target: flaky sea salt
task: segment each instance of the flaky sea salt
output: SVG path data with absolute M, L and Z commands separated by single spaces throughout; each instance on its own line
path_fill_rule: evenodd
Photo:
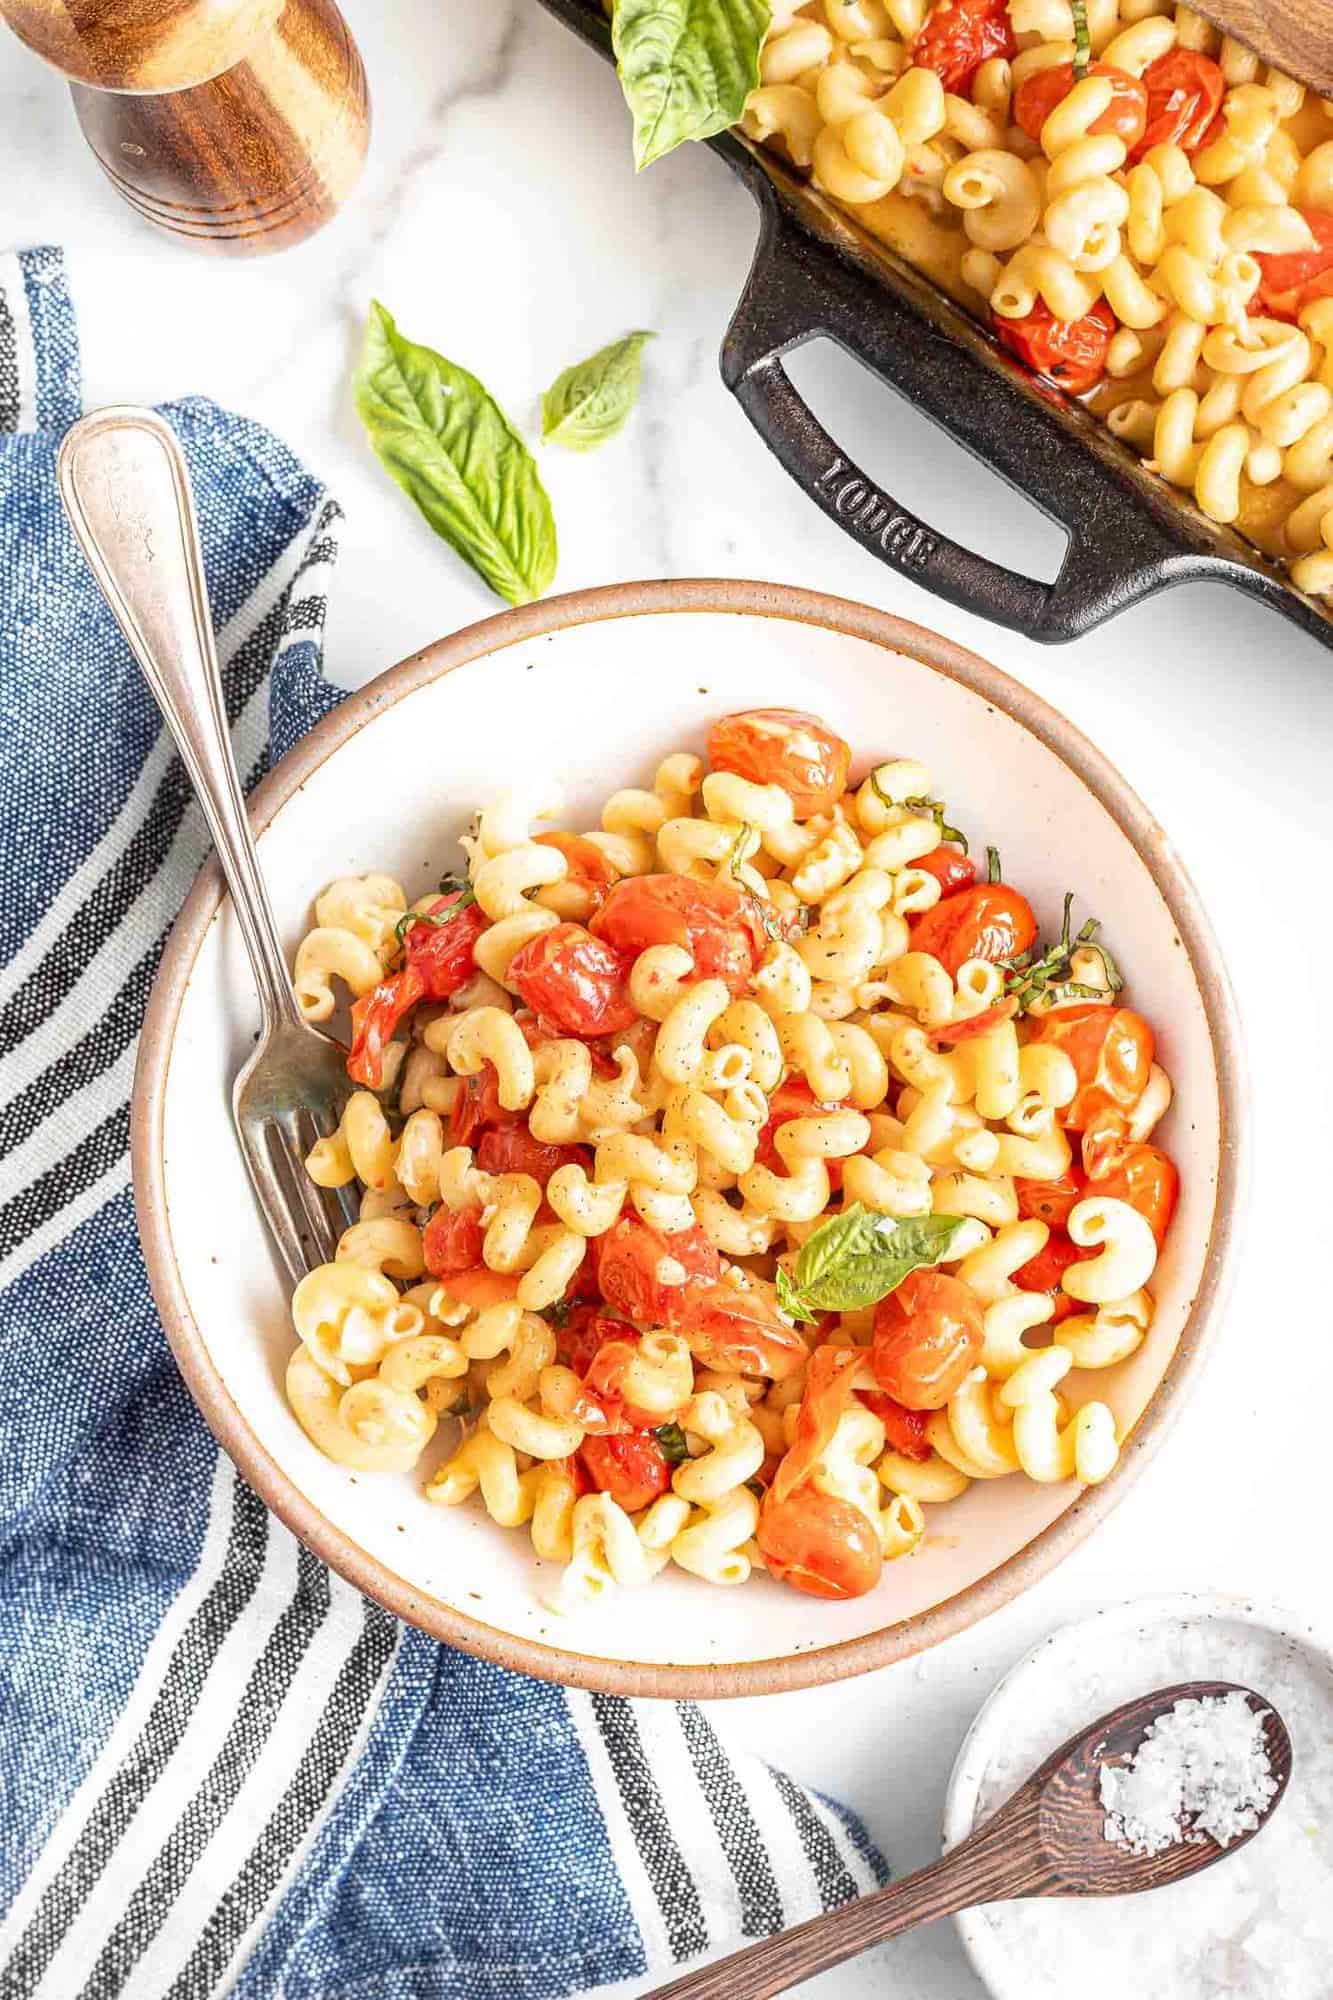
M 1181 1841 L 1197 1842 L 1209 1837 L 1224 1847 L 1256 1826 L 1277 1788 L 1265 1746 L 1262 1711 L 1253 1710 L 1243 1693 L 1181 1701 L 1149 1727 L 1134 1758 L 1125 1766 L 1102 1765 L 1099 1797 L 1106 1810 L 1104 1838 L 1138 1855 L 1154 1855 Z

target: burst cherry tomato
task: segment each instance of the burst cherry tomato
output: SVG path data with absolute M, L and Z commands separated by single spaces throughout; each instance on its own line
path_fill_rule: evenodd
M 720 1276 L 720 1257 L 699 1226 L 670 1235 L 655 1230 L 635 1216 L 622 1216 L 601 1239 L 600 1283 L 606 1303 L 640 1325 L 677 1328 L 693 1307 L 686 1294 L 693 1282 L 714 1283 Z
M 673 943 L 690 951 L 698 978 L 721 978 L 735 995 L 744 991 L 767 942 L 754 897 L 730 882 L 699 883 L 679 875 L 659 874 L 626 878 L 614 886 L 591 923 L 592 934 L 624 958 L 633 958 L 650 946 Z
M 1054 1010 L 1044 1018 L 1036 1040 L 1062 1049 L 1074 1065 L 1079 1088 L 1071 1102 L 1057 1114 L 1065 1128 L 1082 1131 L 1102 1111 L 1124 1111 L 1135 1105 L 1147 1082 L 1153 1058 L 1154 1040 L 1150 1025 L 1133 1010 L 1094 1002 Z
M 457 1211 L 441 1206 L 432 1215 L 423 1233 L 422 1252 L 428 1272 L 433 1276 L 446 1277 L 481 1266 L 484 1231 L 480 1206 Z
M 481 1264 L 474 1268 L 448 1274 L 445 1287 L 450 1297 L 478 1312 L 497 1304 L 511 1302 L 517 1293 L 520 1278 L 519 1274 L 494 1272 Z
M 973 1016 L 928 1031 L 932 1040 L 941 1046 L 955 1046 L 989 1033 L 1002 1024 L 1014 1018 L 1018 1010 L 1018 1003 L 1015 997 L 1007 996 Z
M 604 939 L 573 923 L 560 923 L 530 939 L 511 960 L 509 976 L 521 997 L 540 1018 L 560 1034 L 582 1037 L 594 1037 L 626 1030 L 638 1016 L 627 992 L 627 968 L 622 958 Z
M 599 1312 L 594 1305 L 576 1307 L 568 1317 L 565 1325 L 557 1330 L 557 1353 L 560 1360 L 584 1378 L 594 1358 L 607 1343 L 632 1338 L 636 1332 L 627 1322 Z
M 1096 61 L 1089 66 L 1088 75 L 1108 77 L 1113 88 L 1110 103 L 1088 128 L 1092 134 L 1113 134 L 1123 141 L 1128 152 L 1143 135 L 1147 116 L 1148 94 L 1144 84 L 1127 72 L 1111 64 Z M 1042 127 L 1050 113 L 1067 97 L 1075 84 L 1073 62 L 1041 69 L 1024 78 L 1014 93 L 1012 114 L 1015 122 L 1035 141 L 1040 141 Z
M 1302 308 L 1315 299 L 1333 293 L 1333 212 L 1302 208 L 1301 213 L 1315 237 L 1314 248 L 1285 254 L 1255 253 L 1261 272 L 1260 284 L 1250 303 L 1250 310 L 1295 323 Z
M 756 1151 L 756 1162 L 783 1176 L 789 1171 L 775 1145 L 778 1127 L 792 1120 L 830 1112 L 840 1108 L 842 1103 L 817 1099 L 807 1080 L 801 1077 L 788 1077 L 780 1083 L 769 1098 L 769 1116 L 760 1133 Z M 825 1163 L 832 1188 L 841 1188 L 843 1161 L 829 1159 Z
M 402 1018 L 425 994 L 421 975 L 411 966 L 405 967 L 356 1000 L 351 1011 L 353 1038 L 346 1066 L 350 1079 L 373 1090 L 381 1088 L 383 1052 Z
M 596 1488 L 607 1493 L 627 1513 L 638 1512 L 671 1487 L 671 1466 L 656 1438 L 644 1432 L 635 1431 L 611 1436 L 586 1438 L 577 1453 Z
M 522 1122 L 524 1113 L 505 1109 L 499 1101 L 497 1072 L 492 1064 L 485 1063 L 479 1073 L 462 1079 L 454 1099 L 450 1117 L 450 1138 L 453 1145 L 474 1146 L 481 1134 L 489 1129 L 515 1126 Z
M 1094 387 L 1104 374 L 1109 343 L 1119 323 L 1106 301 L 1098 301 L 1087 314 L 1070 322 L 1058 319 L 1040 298 L 1029 313 L 1019 318 L 995 316 L 992 325 L 996 338 L 1036 374 L 1047 379 L 1071 396 L 1079 396 Z
M 942 898 L 950 896 L 958 890 L 972 885 L 976 877 L 976 863 L 953 846 L 940 845 L 911 865 L 932 875 L 940 884 Z
M 779 1503 L 770 1491 L 761 1510 L 756 1538 L 770 1573 L 781 1582 L 813 1596 L 828 1599 L 847 1599 L 867 1593 L 879 1580 L 884 1559 L 878 1533 L 868 1516 L 852 1504 L 806 1485 Z
M 534 1139 L 524 1124 L 514 1124 L 485 1130 L 476 1149 L 475 1164 L 482 1171 L 492 1175 L 525 1174 L 535 1179 L 544 1191 L 552 1174 L 566 1164 L 581 1164 L 591 1178 L 593 1159 L 591 1151 L 584 1146 L 544 1144 Z
M 1057 1179 L 1040 1181 L 1018 1179 L 1014 1183 L 1020 1216 L 1045 1222 L 1052 1231 L 1065 1230 L 1072 1207 L 1087 1196 L 1086 1176 L 1076 1167 L 1071 1167 L 1070 1171 Z
M 851 1398 L 852 1377 L 864 1358 L 858 1350 L 825 1345 L 816 1348 L 810 1356 L 793 1442 L 778 1466 L 772 1485 L 775 1501 L 785 1500 L 810 1474 L 833 1437 L 841 1417 Z
M 1036 938 L 1037 925 L 1030 906 L 1023 896 L 1004 883 L 984 883 L 945 898 L 916 918 L 910 929 L 911 950 L 932 954 L 954 976 L 965 961 L 976 958 L 998 963 L 1026 951 Z
M 459 890 L 440 897 L 419 920 L 404 927 L 403 935 L 406 963 L 421 975 L 425 998 L 444 1001 L 457 992 L 475 972 L 474 948 L 477 938 L 488 926 L 488 920 L 475 900 L 457 908 L 465 891 Z M 450 910 L 456 911 L 444 921 L 438 921 Z
M 856 1395 L 884 1423 L 887 1448 L 913 1460 L 923 1463 L 932 1456 L 932 1447 L 926 1434 L 927 1412 L 909 1409 L 881 1391 L 857 1390 Z
M 1226 82 L 1220 66 L 1211 58 L 1195 50 L 1176 48 L 1154 60 L 1143 72 L 1142 83 L 1146 91 L 1146 125 L 1130 156 L 1131 161 L 1142 158 L 1152 147 L 1175 143 L 1187 153 L 1194 153 L 1209 136 L 1209 129 L 1220 109 Z
M 974 1364 L 983 1342 L 982 1305 L 962 1280 L 931 1269 L 914 1271 L 875 1308 L 872 1369 L 881 1388 L 909 1410 L 932 1410 L 942 1407 L 956 1391 Z
M 1054 1304 L 1053 1325 L 1080 1309 L 1079 1303 L 1062 1288 L 1063 1275 L 1071 1265 L 1097 1254 L 1096 1248 L 1079 1248 L 1063 1235 L 1052 1234 L 1045 1246 L 1014 1273 L 1013 1280 L 1020 1290 L 1050 1295 Z
M 1131 1144 L 1114 1157 L 1110 1170 L 1096 1179 L 1092 1191 L 1099 1197 L 1124 1201 L 1149 1221 L 1160 1249 L 1178 1199 L 1179 1177 L 1175 1165 L 1163 1151 L 1149 1144 Z
M 850 747 L 813 714 L 774 707 L 725 715 L 710 730 L 707 748 L 709 761 L 715 770 L 734 773 L 756 784 L 776 784 L 790 795 L 796 816 L 802 819 L 830 810 L 846 788 L 851 756 Z
M 589 914 L 599 908 L 610 888 L 620 879 L 619 872 L 596 844 L 584 836 L 558 831 L 551 831 L 534 836 L 534 844 L 550 846 L 563 854 L 567 863 L 565 882 L 578 889 L 587 897 Z
M 937 72 L 947 93 L 969 96 L 978 69 L 984 61 L 997 56 L 1012 60 L 1018 49 L 1005 0 L 937 0 L 911 48 L 912 64 Z
M 761 1280 L 742 1287 L 731 1282 L 691 1283 L 682 1332 L 694 1356 L 705 1366 L 783 1380 L 804 1365 L 808 1352 L 805 1340 L 780 1314 L 775 1287 Z

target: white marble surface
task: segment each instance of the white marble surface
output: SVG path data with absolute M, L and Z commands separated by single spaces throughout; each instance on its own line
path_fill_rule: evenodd
M 496 608 L 377 470 L 357 432 L 346 380 L 367 299 L 379 295 L 409 331 L 479 371 L 516 419 L 531 425 L 539 392 L 563 365 L 633 325 L 657 328 L 641 410 L 622 439 L 596 456 L 543 458 L 563 538 L 559 588 L 666 573 L 778 578 L 889 606 L 975 646 L 1066 710 L 1122 767 L 1174 836 L 1206 899 L 1228 954 L 1246 1023 L 1253 1080 L 1253 1193 L 1233 1301 L 1212 1368 L 1161 1456 L 1092 1543 L 1005 1613 L 925 1658 L 839 1688 L 736 1705 L 720 1719 L 740 1738 L 861 1808 L 899 1871 L 935 1854 L 948 1769 L 976 1704 L 1031 1641 L 1087 1608 L 1150 1590 L 1204 1585 L 1274 1596 L 1314 1612 L 1327 1582 L 1327 1417 L 1333 1362 L 1324 1250 L 1333 1200 L 1333 1070 L 1325 1021 L 1333 967 L 1328 906 L 1333 655 L 1238 595 L 1211 586 L 1178 589 L 1065 649 L 1043 650 L 941 604 L 878 566 L 811 508 L 768 456 L 718 381 L 715 353 L 748 264 L 756 223 L 749 199 L 709 153 L 678 154 L 635 181 L 614 79 L 530 0 L 443 5 L 436 0 L 346 0 L 376 95 L 376 135 L 367 177 L 346 213 L 314 243 L 275 261 L 213 263 L 150 233 L 114 198 L 84 149 L 60 81 L 0 34 L 0 242 L 62 241 L 75 253 L 88 401 L 153 399 L 200 390 L 270 423 L 329 481 L 349 511 L 329 636 L 332 672 L 353 685 L 425 642 Z M 814 350 L 794 371 L 824 418 L 909 505 L 985 549 L 1052 571 L 1058 534 L 845 359 Z M 906 1939 L 806 1990 L 831 2000 L 901 1992 L 922 2000 L 975 2000 L 980 1990 L 948 1925 Z

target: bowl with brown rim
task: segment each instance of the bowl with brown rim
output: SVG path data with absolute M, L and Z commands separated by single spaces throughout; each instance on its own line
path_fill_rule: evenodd
M 584 1687 L 648 1696 L 733 1696 L 796 1688 L 867 1671 L 935 1644 L 1010 1600 L 1065 1557 L 1116 1504 L 1162 1439 L 1200 1370 L 1222 1302 L 1242 1179 L 1245 1090 L 1226 968 L 1186 872 L 1152 813 L 1072 724 L 1003 672 L 938 634 L 876 609 L 775 584 L 703 580 L 627 584 L 574 593 L 486 619 L 391 668 L 322 721 L 265 781 L 251 803 L 261 861 L 290 948 L 308 925 L 311 898 L 333 876 L 388 871 L 414 899 L 460 861 L 457 840 L 481 800 L 524 779 L 559 779 L 569 826 L 595 825 L 601 800 L 620 786 L 644 782 L 669 749 L 701 749 L 710 721 L 731 709 L 778 704 L 820 712 L 853 746 L 856 771 L 893 754 L 921 758 L 955 822 L 1002 849 L 1006 878 L 1025 888 L 1048 935 L 1058 932 L 1064 890 L 1097 915 L 1127 977 L 1127 998 L 1151 1019 L 1176 1095 L 1160 1137 L 1181 1168 L 1182 1201 L 1155 1278 L 1157 1314 L 1141 1348 L 1095 1380 L 1126 1438 L 1118 1469 L 1101 1487 L 1037 1486 L 1019 1477 L 982 1482 L 930 1516 L 925 1544 L 865 1597 L 820 1603 L 761 1577 L 726 1591 L 674 1570 L 569 1619 L 543 1602 L 554 1580 L 519 1532 L 496 1528 L 478 1502 L 442 1510 L 421 1494 L 442 1439 L 410 1476 L 356 1474 L 320 1456 L 285 1404 L 282 1379 L 293 1341 L 284 1289 L 233 1138 L 228 1093 L 258 1020 L 235 919 L 215 868 L 205 868 L 177 923 L 157 977 L 141 1042 L 133 1114 L 134 1191 L 149 1276 L 178 1364 L 207 1422 L 257 1493 L 313 1550 L 371 1597 L 445 1641 L 514 1669 Z

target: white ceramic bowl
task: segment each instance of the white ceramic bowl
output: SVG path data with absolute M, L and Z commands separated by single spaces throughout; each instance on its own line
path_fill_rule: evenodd
M 1002 848 L 1006 876 L 1028 892 L 1048 933 L 1058 928 L 1064 889 L 1101 917 L 1139 1005 L 1154 1022 L 1178 1095 L 1162 1137 L 1182 1168 L 1182 1205 L 1155 1282 L 1159 1312 L 1144 1347 L 1098 1386 L 1132 1434 L 1115 1477 L 1099 1489 L 1041 1488 L 1018 1478 L 977 1486 L 933 1518 L 925 1549 L 887 1571 L 875 1593 L 845 1604 L 820 1604 L 763 1579 L 727 1593 L 675 1572 L 570 1623 L 541 1606 L 527 1535 L 498 1530 L 474 1507 L 444 1511 L 423 1501 L 417 1477 L 360 1479 L 316 1453 L 287 1409 L 281 1382 L 292 1340 L 282 1287 L 230 1127 L 229 1086 L 255 1031 L 256 1012 L 235 919 L 211 870 L 197 884 L 165 955 L 145 1028 L 136 1093 L 135 1178 L 140 1224 L 155 1294 L 185 1377 L 217 1435 L 263 1498 L 325 1559 L 392 1610 L 461 1646 L 527 1672 L 627 1693 L 721 1695 L 794 1687 L 869 1669 L 933 1643 L 1005 1601 L 1068 1552 L 1126 1489 L 1197 1369 L 1216 1308 L 1236 1195 L 1242 1095 L 1227 978 L 1190 884 L 1153 817 L 1077 730 L 1019 685 L 938 635 L 868 608 L 771 585 L 702 582 L 640 584 L 578 594 L 490 619 L 390 670 L 324 721 L 263 785 L 254 805 L 262 863 L 288 943 L 295 947 L 314 892 L 333 875 L 386 869 L 415 897 L 458 860 L 455 842 L 478 801 L 516 778 L 555 771 L 567 791 L 570 824 L 591 823 L 605 794 L 643 779 L 668 748 L 702 746 L 709 720 L 730 709 L 779 703 L 820 712 L 853 744 L 858 768 L 894 752 L 923 758 L 957 821 Z

